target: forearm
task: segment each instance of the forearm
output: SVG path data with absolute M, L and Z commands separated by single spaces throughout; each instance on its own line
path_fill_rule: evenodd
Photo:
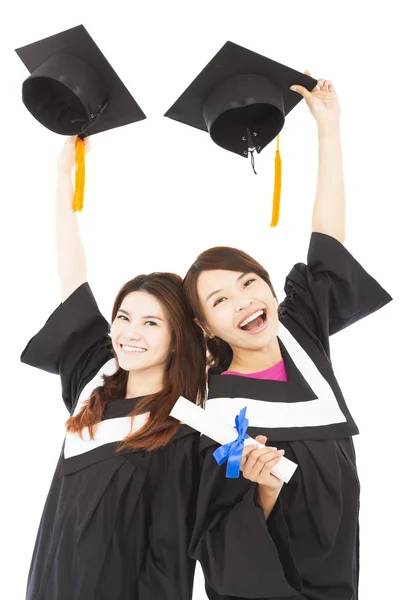
M 325 233 L 334 237 L 343 243 L 345 236 L 345 192 L 341 144 L 340 129 L 339 124 L 318 128 L 319 148 L 318 175 L 316 195 L 312 219 L 312 232 Z
M 71 174 L 59 168 L 57 172 L 56 195 L 56 240 L 58 271 L 61 291 L 63 301 L 76 289 L 87 280 L 86 267 L 86 258 L 80 233 L 77 214 L 72 210 L 73 192 L 73 187 Z
M 272 489 L 262 485 L 257 484 L 256 493 L 255 497 L 257 501 L 261 506 L 264 512 L 265 518 L 267 521 L 277 501 L 281 489 Z

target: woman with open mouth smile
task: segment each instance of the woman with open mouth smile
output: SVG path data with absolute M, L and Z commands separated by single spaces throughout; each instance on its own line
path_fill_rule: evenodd
M 86 261 L 78 228 L 77 215 L 73 211 L 71 174 L 75 158 L 75 138 L 69 138 L 59 158 L 57 184 L 57 250 L 62 303 L 28 344 L 20 357 L 23 363 L 60 375 L 63 399 L 70 415 L 66 425 L 66 437 L 43 512 L 28 579 L 27 600 L 151 600 L 191 600 L 195 563 L 187 553 L 194 517 L 199 433 L 169 417 L 171 408 L 181 394 L 191 401 L 202 403 L 205 389 L 205 348 L 201 330 L 193 321 L 184 300 L 182 279 L 171 272 L 137 276 L 122 287 L 115 300 L 110 325 L 100 312 L 86 278 Z
M 356 600 L 358 594 L 359 552 L 359 530 L 358 526 L 360 489 L 352 436 L 359 434 L 334 374 L 330 358 L 329 337 L 385 306 L 392 298 L 361 266 L 343 245 L 345 234 L 345 201 L 339 127 L 339 104 L 332 81 L 321 79 L 311 92 L 301 85 L 292 89 L 304 97 L 318 125 L 319 151 L 318 183 L 307 262 L 296 264 L 285 279 L 286 298 L 279 304 L 267 271 L 244 251 L 227 247 L 213 247 L 199 255 L 184 279 L 185 292 L 195 319 L 204 330 L 209 360 L 207 411 L 232 425 L 242 408 L 247 407 L 248 434 L 266 447 L 245 446 L 242 457 L 240 478 L 226 478 L 225 471 L 214 459 L 215 442 L 203 435 L 200 445 L 201 476 L 194 533 L 190 547 L 190 555 L 200 561 L 204 572 L 208 597 L 212 600 L 262 598 L 272 600 Z M 289 483 L 284 485 L 271 471 L 283 455 L 299 465 Z M 229 114 L 230 129 L 225 139 L 223 125 L 218 122 L 213 131 L 218 143 L 233 139 L 235 116 L 232 110 Z M 257 131 L 260 139 L 264 125 L 261 108 L 264 98 L 257 107 L 260 120 L 250 131 Z M 242 98 L 225 95 L 230 107 L 241 106 Z M 255 100 L 253 96 L 238 115 L 238 122 Z M 214 116 L 220 114 L 214 104 L 208 111 Z

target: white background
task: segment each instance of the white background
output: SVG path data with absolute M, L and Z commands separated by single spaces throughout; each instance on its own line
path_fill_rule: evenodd
M 8 600 L 23 600 L 27 573 L 40 516 L 62 443 L 64 422 L 68 415 L 61 399 L 58 378 L 18 363 L 20 352 L 60 302 L 54 246 L 54 207 L 55 164 L 64 139 L 41 127 L 21 104 L 21 86 L 28 73 L 13 49 L 83 23 L 144 111 L 147 120 L 93 137 L 87 164 L 86 202 L 80 221 L 88 262 L 89 282 L 107 319 L 118 287 L 138 273 L 169 269 L 183 275 L 198 253 L 212 245 L 233 245 L 250 253 L 266 267 L 281 301 L 284 278 L 294 263 L 306 260 L 317 174 L 317 126 L 304 101 L 288 116 L 281 138 L 283 177 L 280 223 L 276 229 L 269 228 L 272 204 L 275 143 L 256 157 L 257 176 L 253 175 L 249 162 L 214 145 L 207 134 L 163 117 L 163 114 L 228 39 L 301 71 L 333 80 L 339 94 L 347 202 L 347 248 L 395 299 L 389 306 L 331 338 L 332 357 L 336 376 L 362 434 L 355 439 L 362 490 L 360 600 L 392 598 L 398 585 L 398 541 L 400 534 L 398 506 L 398 388 L 396 384 L 398 348 L 398 264 L 399 136 L 398 29 L 392 2 L 259 1 L 147 2 L 23 2 L 16 0 L 1 9 L 1 115 L 2 121 L 1 246 L 2 293 L 1 297 L 2 349 L 1 406 L 2 411 L 1 454 L 3 478 L 1 538 L 2 568 L 0 595 Z M 195 600 L 205 599 L 201 570 L 197 570 Z

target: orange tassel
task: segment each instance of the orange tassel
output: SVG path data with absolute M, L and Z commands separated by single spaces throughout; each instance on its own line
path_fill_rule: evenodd
M 274 187 L 273 202 L 272 217 L 270 227 L 274 227 L 278 224 L 280 208 L 281 188 L 282 164 L 279 147 L 279 134 L 277 137 L 277 147 L 275 159 L 275 180 Z
M 73 208 L 74 212 L 81 212 L 83 208 L 84 199 L 85 177 L 85 148 L 83 140 L 77 137 L 76 146 L 76 158 L 75 181 L 75 186 L 73 202 Z

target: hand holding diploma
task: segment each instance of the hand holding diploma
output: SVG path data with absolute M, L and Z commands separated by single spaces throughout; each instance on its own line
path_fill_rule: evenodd
M 247 426 L 243 411 L 235 419 L 238 429 L 221 421 L 203 409 L 184 398 L 180 396 L 169 415 L 186 424 L 222 445 L 214 454 L 219 465 L 228 460 L 227 477 L 238 477 L 238 472 L 243 458 L 244 446 L 246 453 L 245 459 L 250 453 L 251 459 L 246 473 L 253 475 L 260 464 L 260 457 L 268 454 L 268 460 L 263 458 L 266 470 L 262 477 L 266 476 L 268 468 L 273 475 L 287 484 L 298 466 L 281 455 L 278 462 L 276 454 L 273 463 L 269 464 L 272 459 L 271 451 L 264 444 L 249 437 L 245 432 Z M 249 445 L 255 445 L 262 450 L 260 456 L 252 453 L 258 452 L 254 449 L 246 451 Z M 228 465 L 231 460 L 231 469 Z M 277 481 L 277 486 L 281 485 Z
M 270 490 L 280 490 L 284 482 L 273 474 L 273 470 L 280 462 L 285 450 L 279 450 L 275 447 L 265 446 L 267 439 L 265 436 L 257 436 L 256 441 L 264 445 L 260 448 L 257 444 L 246 446 L 243 451 L 240 469 L 243 473 L 243 477 L 264 487 Z

